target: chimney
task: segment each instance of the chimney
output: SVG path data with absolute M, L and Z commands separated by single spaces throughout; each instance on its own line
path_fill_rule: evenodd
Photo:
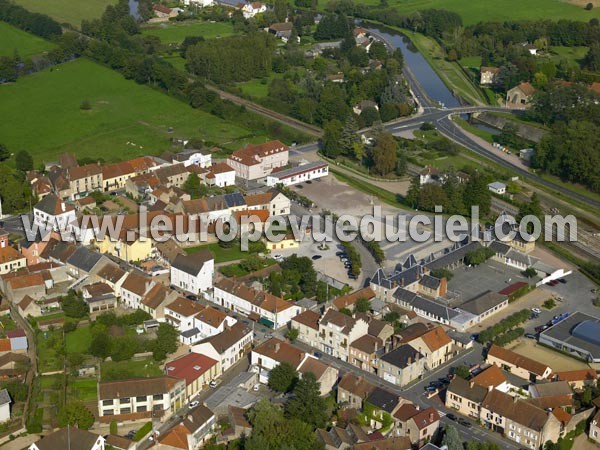
M 412 364 L 412 357 L 408 357 L 407 361 L 408 365 Z
M 65 212 L 66 210 L 66 206 L 64 202 L 61 202 L 61 208 L 62 212 Z
M 434 418 L 434 416 L 433 412 L 430 412 L 429 417 L 429 421 L 432 422 L 433 422 Z
M 513 403 L 516 403 L 518 401 L 518 397 L 515 395 L 513 398 Z
M 474 387 L 474 383 L 475 382 L 471 381 L 469 383 L 470 388 L 472 389 Z
M 193 416 L 190 414 L 187 415 L 187 420 L 188 420 L 193 423 L 194 422 L 193 420 Z
M 278 341 L 275 345 L 275 352 L 279 352 L 280 348 L 280 344 Z
M 447 293 L 447 279 L 444 277 L 440 279 L 440 281 L 439 296 L 442 297 L 446 295 Z

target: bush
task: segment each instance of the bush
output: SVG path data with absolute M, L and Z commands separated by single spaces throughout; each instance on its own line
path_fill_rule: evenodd
M 425 131 L 430 131 L 435 130 L 435 125 L 429 122 L 425 122 L 420 126 L 420 130 Z
M 361 239 L 361 242 L 371 254 L 377 264 L 381 264 L 385 259 L 385 255 L 380 245 L 376 240 L 368 241 Z
M 343 242 L 342 245 L 345 251 L 352 266 L 351 271 L 352 275 L 358 276 L 361 271 L 361 259 L 359 254 L 356 250 L 351 243 Z
M 433 271 L 429 274 L 432 276 L 439 279 L 444 278 L 446 278 L 448 282 L 449 281 L 453 278 L 453 272 L 447 269 L 442 268 Z
M 549 299 L 545 301 L 544 301 L 542 305 L 544 308 L 549 310 L 554 308 L 555 306 L 556 308 L 556 301 L 553 299 Z
M 149 433 L 152 431 L 152 422 L 148 422 L 142 426 L 135 434 L 133 440 L 137 442 L 138 441 L 139 441 Z

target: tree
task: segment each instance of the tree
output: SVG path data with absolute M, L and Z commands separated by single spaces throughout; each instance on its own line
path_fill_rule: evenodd
M 548 84 L 548 79 L 545 73 L 541 72 L 536 72 L 534 75 L 533 82 L 533 86 L 537 89 L 545 89 Z
M 95 334 L 90 343 L 89 353 L 95 356 L 103 359 L 109 356 L 111 348 L 111 344 L 109 336 L 104 332 Z
M 118 424 L 116 420 L 114 418 L 110 423 L 110 429 L 109 427 L 110 434 L 114 435 L 118 435 Z
M 33 169 L 33 158 L 26 150 L 22 150 L 16 154 L 15 165 L 16 163 L 16 169 L 21 172 L 26 172 Z
M 10 156 L 10 152 L 6 146 L 2 144 L 0 144 L 0 161 L 4 161 L 8 159 L 11 155 Z
M 591 3 L 587 3 L 585 7 L 585 10 L 590 11 L 593 9 L 593 3 L 589 2 Z
M 521 272 L 525 277 L 530 278 L 534 277 L 537 275 L 537 271 L 532 267 L 528 267 L 528 268 Z
M 64 312 L 67 317 L 76 318 L 80 318 L 84 317 L 88 315 L 89 311 L 88 305 L 83 300 L 81 293 L 76 293 L 71 290 L 67 295 L 61 298 L 61 302 L 62 308 Z
M 450 49 L 447 56 L 448 61 L 455 61 L 458 59 L 458 55 L 455 49 Z
M 494 250 L 488 247 L 482 247 L 467 253 L 465 256 L 465 264 L 470 265 L 477 265 L 481 264 L 491 257 L 495 254 Z
M 92 106 L 89 100 L 88 99 L 84 99 L 80 105 L 80 109 L 85 111 L 93 109 L 92 108 Z
M 341 131 L 341 137 L 339 143 L 342 149 L 344 154 L 350 156 L 354 156 L 354 152 L 355 150 L 354 145 L 357 143 L 361 143 L 357 133 L 359 128 L 356 120 L 352 114 L 347 117 L 347 118 Z
M 449 281 L 453 278 L 453 274 L 450 270 L 442 268 L 434 270 L 429 274 L 432 276 L 439 279 L 444 278 L 448 281 Z
M 367 107 L 363 109 L 360 115 L 360 118 L 363 123 L 365 127 L 370 127 L 381 120 L 378 109 L 374 107 Z
M 356 302 L 355 306 L 355 310 L 356 312 L 365 313 L 369 311 L 371 306 L 370 301 L 365 298 L 360 297 Z
M 469 368 L 465 365 L 461 365 L 457 367 L 456 367 L 453 374 L 464 379 L 468 379 L 471 375 Z
M 294 341 L 298 338 L 299 332 L 299 330 L 294 328 L 290 328 L 286 333 L 286 336 L 289 340 L 293 342 Z
M 600 70 L 600 44 L 591 45 L 583 60 L 583 66 L 589 70 L 596 71 Z
M 87 430 L 91 428 L 95 420 L 94 416 L 90 410 L 86 408 L 82 402 L 77 401 L 75 402 L 67 403 L 59 412 L 57 419 L 59 426 L 64 427 L 68 425 L 77 427 L 80 429 Z
M 378 136 L 376 144 L 373 150 L 373 157 L 374 167 L 377 172 L 383 175 L 386 175 L 395 169 L 397 161 L 397 144 L 395 139 L 391 133 L 383 132 Z
M 275 391 L 284 393 L 290 391 L 298 378 L 298 374 L 294 368 L 289 364 L 284 362 L 273 368 L 270 372 L 268 383 L 269 387 Z
M 325 155 L 331 158 L 336 158 L 340 154 L 341 148 L 340 142 L 342 135 L 342 125 L 340 121 L 336 119 L 334 119 L 325 123 L 324 127 L 324 131 L 322 141 L 322 145 L 323 151 Z
M 463 196 L 463 200 L 465 207 L 470 209 L 473 206 L 478 206 L 481 216 L 486 216 L 489 212 L 491 204 L 491 194 L 487 186 L 488 181 L 484 175 L 478 172 L 476 172 L 470 176 L 469 180 L 466 184 Z
M 288 4 L 287 0 L 275 0 L 274 7 L 274 13 L 278 22 L 284 22 L 287 17 L 288 13 Z
M 156 361 L 164 360 L 168 354 L 173 353 L 177 350 L 178 345 L 179 333 L 172 325 L 165 323 L 161 323 L 157 331 L 157 336 L 153 343 L 153 356 Z
M 386 46 L 382 42 L 376 41 L 371 44 L 371 46 L 369 49 L 369 55 L 372 59 L 379 60 L 384 60 L 387 58 L 388 54 Z
M 320 394 L 320 384 L 313 373 L 309 372 L 303 375 L 294 388 L 294 395 L 287 403 L 285 407 L 285 416 L 292 419 L 297 419 L 314 427 L 319 428 L 323 428 L 327 422 L 327 409 L 325 401 Z
M 419 196 L 421 186 L 420 183 L 420 176 L 416 176 L 411 179 L 411 183 L 408 191 L 405 198 L 406 203 L 412 208 L 416 208 L 418 206 Z
M 200 182 L 198 175 L 194 172 L 191 172 L 182 187 L 183 190 L 190 195 L 192 199 L 200 198 L 208 194 L 208 187 Z
M 444 430 L 444 436 L 442 440 L 442 445 L 446 446 L 448 450 L 463 450 L 463 444 L 461 439 L 456 428 L 451 425 L 447 425 Z

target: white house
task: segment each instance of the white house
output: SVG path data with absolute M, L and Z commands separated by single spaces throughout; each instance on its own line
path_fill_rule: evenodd
M 267 192 L 259 194 L 254 194 L 246 195 L 244 198 L 247 210 L 251 211 L 260 210 L 265 210 L 269 211 L 269 215 L 273 216 L 280 215 L 278 216 L 289 215 L 291 206 L 291 201 L 285 195 L 274 189 L 272 189 Z
M 120 299 L 127 307 L 136 309 L 140 307 L 142 299 L 147 292 L 156 284 L 149 278 L 139 274 L 131 272 L 127 277 L 120 287 Z
M 170 277 L 171 284 L 184 290 L 196 294 L 206 291 L 212 287 L 212 279 L 214 271 L 214 258 L 211 252 L 207 250 L 203 250 L 189 255 L 177 255 L 172 263 Z
M 252 2 L 250 3 L 246 3 L 242 8 L 242 12 L 245 19 L 254 17 L 258 14 L 263 13 L 268 9 L 265 3 L 259 2 Z
M 199 335 L 204 338 L 216 335 L 222 332 L 226 329 L 233 326 L 237 321 L 236 319 L 214 308 L 208 306 L 194 316 L 194 325 L 197 330 Z
M 203 310 L 204 308 L 200 303 L 183 297 L 179 297 L 164 307 L 164 314 L 166 322 L 174 326 L 178 331 L 183 332 L 191 329 L 195 327 L 194 316 Z
M 496 194 L 501 195 L 505 194 L 507 186 L 503 183 L 499 182 L 495 182 L 488 184 L 488 189 L 492 192 Z
M 33 207 L 33 216 L 34 224 L 43 229 L 51 229 L 55 231 L 62 230 L 66 230 L 68 224 L 76 219 L 76 215 L 75 208 L 70 204 L 66 203 L 53 193 L 47 195 Z
M 5 388 L 0 391 L 0 423 L 8 421 L 11 417 L 10 412 L 10 407 L 11 399 L 9 393 Z
M 194 6 L 205 7 L 209 7 L 214 5 L 215 4 L 214 0 L 184 0 L 184 5 L 188 6 L 192 5 Z
M 213 186 L 222 187 L 235 185 L 235 181 L 236 173 L 234 169 L 225 163 L 214 163 L 210 168 L 210 172 L 206 176 L 206 184 Z
M 289 160 L 289 147 L 277 140 L 259 144 L 249 144 L 245 147 L 234 152 L 227 160 L 227 164 L 235 170 L 236 176 L 245 180 L 251 180 L 264 179 L 276 168 L 280 168 L 287 165 Z
M 206 339 L 191 347 L 191 351 L 195 353 L 203 354 L 221 363 L 221 374 L 228 370 L 231 366 L 244 357 L 244 356 L 251 348 L 253 337 L 253 332 L 251 328 L 247 327 L 242 322 L 237 322 L 231 327 L 216 335 Z
M 274 186 L 278 184 L 282 184 L 288 186 L 324 177 L 328 175 L 328 164 L 323 162 L 310 162 L 312 163 L 303 164 L 289 169 L 279 170 L 274 170 L 267 178 L 266 182 L 268 186 Z
M 212 163 L 212 154 L 208 151 L 204 151 L 189 149 L 190 150 L 185 150 L 176 154 L 176 159 L 184 164 L 185 168 L 191 165 L 196 165 L 205 168 L 210 167 Z
M 288 324 L 292 319 L 302 311 L 302 308 L 279 297 L 273 295 L 265 291 L 259 291 L 243 283 L 227 278 L 223 278 L 214 287 L 213 298 L 213 302 L 220 306 L 227 308 L 233 311 L 240 312 L 248 316 L 253 315 L 259 319 L 263 319 L 263 323 L 267 323 L 275 329 L 277 329 Z

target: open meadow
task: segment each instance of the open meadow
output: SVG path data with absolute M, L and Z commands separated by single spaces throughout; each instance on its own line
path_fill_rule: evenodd
M 4 143 L 13 153 L 25 148 L 33 155 L 36 164 L 54 160 L 64 151 L 74 152 L 78 157 L 101 157 L 106 161 L 115 161 L 142 155 L 162 153 L 168 146 L 172 137 L 200 137 L 211 143 L 230 148 L 236 148 L 250 141 L 264 140 L 266 137 L 202 111 L 194 109 L 188 105 L 165 94 L 126 79 L 116 72 L 85 59 L 80 59 L 19 79 L 16 83 L 0 85 L 0 116 L 4 118 L 0 123 L 0 134 Z M 91 110 L 83 110 L 79 107 L 85 99 L 91 106 Z
M 560 0 L 530 0 L 526 2 L 519 0 L 500 0 L 494 1 L 482 0 L 388 0 L 389 5 L 397 8 L 400 13 L 407 14 L 420 10 L 429 8 L 444 9 L 457 12 L 463 19 L 465 26 L 483 21 L 492 21 L 550 19 L 554 20 L 565 19 L 588 21 L 593 18 L 600 18 L 600 8 L 593 8 L 591 12 L 584 10 L 583 6 L 579 6 Z M 356 2 L 371 5 L 379 5 L 381 0 L 355 0 Z M 328 2 L 319 2 L 320 6 L 324 7 Z
M 142 34 L 156 36 L 160 38 L 161 42 L 166 44 L 181 43 L 187 36 L 201 36 L 206 39 L 210 39 L 229 36 L 234 34 L 233 25 L 229 22 L 190 21 L 178 23 L 174 22 L 162 23 L 142 28 Z
M 66 0 L 17 0 L 14 2 L 20 5 L 31 11 L 46 14 L 53 18 L 60 23 L 68 23 L 80 29 L 82 19 L 92 19 L 100 17 L 104 11 L 107 5 L 116 3 L 116 0 L 89 0 L 84 2 L 80 1 Z
M 4 22 L 0 21 L 0 56 L 13 56 L 17 52 L 22 57 L 26 57 L 41 54 L 52 49 L 54 44 L 34 35 L 21 30 Z

